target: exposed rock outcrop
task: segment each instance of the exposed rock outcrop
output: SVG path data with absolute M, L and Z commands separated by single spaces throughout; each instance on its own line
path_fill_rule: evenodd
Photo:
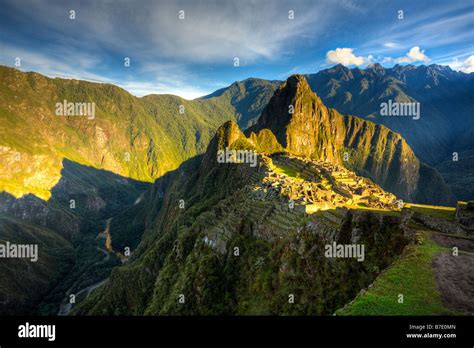
M 420 197 L 425 202 L 447 203 L 452 201 L 452 197 L 443 181 L 436 171 L 420 170 L 422 165 L 401 135 L 392 131 L 388 128 L 354 116 L 343 116 L 333 109 L 327 108 L 311 89 L 303 76 L 293 75 L 275 91 L 273 96 L 256 124 L 247 131 L 251 138 L 258 138 L 262 131 L 269 130 L 274 134 L 277 141 L 285 151 L 300 156 L 341 164 L 356 171 L 360 175 L 369 177 L 387 190 L 406 200 L 416 200 Z M 430 187 L 422 183 L 433 181 L 434 176 L 437 180 L 437 189 L 447 190 L 448 195 L 440 195 L 429 192 Z

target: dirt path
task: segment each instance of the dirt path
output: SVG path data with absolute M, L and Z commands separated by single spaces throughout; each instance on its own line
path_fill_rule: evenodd
M 87 298 L 92 291 L 97 288 L 103 285 L 109 279 L 107 278 L 80 290 L 76 295 L 76 297 L 78 297 L 84 292 L 86 292 L 85 298 Z M 68 302 L 69 303 L 63 304 L 61 305 L 58 314 L 60 316 L 68 315 L 72 308 L 72 304 Z
M 113 248 L 112 247 L 112 240 L 110 232 L 110 224 L 112 220 L 112 218 L 111 218 L 106 221 L 106 227 L 103 233 L 104 233 L 106 238 L 105 243 L 105 245 L 107 252 L 114 252 Z
M 437 286 L 441 294 L 443 302 L 447 308 L 468 314 L 474 314 L 474 255 L 464 253 L 461 251 L 474 252 L 474 240 L 453 237 L 441 234 L 433 234 L 432 239 L 437 243 L 443 246 L 450 248 L 455 246 L 459 248 L 459 256 L 454 256 L 452 252 L 445 252 L 436 254 L 433 260 L 433 268 L 435 275 Z
M 474 252 L 474 240 L 466 238 L 460 237 L 450 236 L 445 234 L 437 233 L 433 233 L 432 238 L 436 243 L 445 247 L 451 248 L 455 246 L 460 250 L 470 252 Z
M 111 253 L 115 253 L 112 248 L 111 238 L 110 231 L 110 223 L 112 219 L 111 218 L 106 221 L 107 222 L 105 229 L 102 233 L 106 237 L 105 245 L 106 251 L 97 245 L 96 249 L 104 254 L 104 259 L 99 262 L 105 262 L 109 260 Z M 109 279 L 107 278 L 86 287 L 80 290 L 75 294 L 77 299 L 84 291 L 86 299 L 92 291 L 103 284 Z M 72 308 L 72 304 L 69 302 L 69 298 L 67 295 L 60 306 L 58 313 L 59 316 L 64 315 L 68 315 Z M 67 293 L 68 293 L 72 290 L 70 288 Z
M 105 256 L 103 260 L 103 262 L 108 261 L 110 258 L 110 252 L 108 252 L 105 250 L 99 247 L 96 247 L 97 250 L 105 254 Z

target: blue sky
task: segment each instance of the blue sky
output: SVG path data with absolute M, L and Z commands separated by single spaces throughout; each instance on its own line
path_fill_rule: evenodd
M 182 1 L 162 0 L 112 1 L 102 0 L 60 1 L 0 0 L 0 64 L 14 67 L 16 57 L 21 59 L 21 70 L 38 72 L 53 77 L 75 78 L 116 84 L 139 96 L 154 93 L 171 93 L 190 99 L 210 93 L 235 81 L 251 77 L 270 79 L 284 79 L 294 73 L 313 73 L 339 63 L 352 67 L 378 62 L 387 67 L 398 64 L 443 64 L 464 72 L 474 72 L 474 0 L 441 0 L 353 1 L 349 0 L 299 1 L 258 0 Z M 125 57 L 130 57 L 130 67 L 123 66 Z M 234 66 L 235 58 L 239 58 L 239 67 Z M 75 19 L 71 19 L 71 10 L 75 11 Z M 404 19 L 398 19 L 402 10 Z

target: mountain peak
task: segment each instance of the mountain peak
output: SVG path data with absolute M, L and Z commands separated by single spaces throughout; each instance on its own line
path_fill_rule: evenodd
M 384 67 L 379 63 L 375 63 L 373 64 L 369 64 L 366 68 L 365 70 L 368 71 L 373 71 L 377 73 L 384 73 L 385 71 Z
M 216 164 L 217 160 L 217 156 L 218 152 L 235 146 L 243 143 L 247 143 L 246 138 L 235 121 L 229 120 L 222 124 L 217 130 L 214 136 L 210 142 L 204 155 L 200 171 L 208 172 L 212 166 Z
M 352 70 L 345 66 L 339 63 L 333 67 L 327 70 L 328 73 L 335 74 L 340 78 L 346 81 L 352 79 L 353 77 Z
M 298 74 L 291 76 L 277 89 L 264 110 L 256 125 L 248 129 L 256 133 L 261 130 L 266 128 L 272 131 L 281 145 L 286 146 L 287 142 L 286 135 L 286 128 L 295 118 L 300 119 L 302 123 L 307 115 L 312 112 L 307 106 L 315 107 L 323 104 L 311 89 L 305 77 Z
M 223 124 L 217 129 L 215 137 L 217 148 L 215 149 L 224 149 L 225 147 L 229 147 L 238 139 L 244 136 L 238 125 L 233 120 L 229 120 Z
M 344 65 L 340 63 L 339 63 L 336 65 L 331 69 L 342 71 L 348 71 L 351 70 Z
M 292 75 L 280 87 L 274 94 L 252 131 L 258 134 L 260 130 L 269 129 L 275 136 L 279 144 L 288 151 L 297 155 L 306 155 L 315 158 L 322 158 L 330 160 L 336 160 L 334 148 L 334 144 L 330 144 L 326 147 L 320 142 L 322 139 L 333 138 L 331 134 L 334 125 L 330 124 L 329 111 L 317 95 L 312 90 L 307 82 L 305 77 L 300 75 Z
M 277 89 L 264 110 L 256 125 L 247 131 L 255 133 L 258 140 L 262 132 L 271 132 L 280 146 L 284 151 L 293 155 L 345 165 L 367 172 L 387 189 L 406 199 L 415 196 L 418 181 L 420 164 L 413 152 L 400 135 L 394 133 L 389 129 L 366 120 L 351 116 L 343 116 L 333 109 L 326 107 L 320 98 L 313 93 L 305 78 L 300 75 L 292 75 Z M 355 151 L 357 155 L 346 161 L 342 157 Z M 391 158 L 390 163 L 386 163 L 386 158 Z M 259 143 L 259 149 L 264 149 Z M 393 177 L 398 178 L 394 182 Z
M 287 83 L 305 83 L 307 84 L 306 80 L 304 76 L 299 74 L 294 74 L 287 78 Z
M 291 75 L 280 87 L 279 90 L 283 90 L 283 89 L 289 92 L 293 92 L 294 95 L 307 92 L 312 93 L 313 93 L 306 79 L 303 75 L 297 74 L 293 74 L 295 75 Z

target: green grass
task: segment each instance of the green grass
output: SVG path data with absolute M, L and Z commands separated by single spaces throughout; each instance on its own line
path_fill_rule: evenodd
M 336 312 L 337 315 L 449 315 L 457 314 L 443 306 L 440 295 L 437 289 L 432 264 L 433 257 L 440 252 L 449 250 L 438 245 L 430 239 L 429 233 L 425 231 L 420 234 L 422 244 L 410 245 L 402 256 L 389 268 L 378 277 L 371 288 L 363 294 L 357 297 L 353 303 L 345 309 L 341 309 Z M 403 293 L 404 303 L 398 303 L 398 295 Z
M 382 214 L 387 215 L 398 216 L 400 215 L 400 211 L 391 210 L 387 209 L 374 208 L 363 205 L 346 205 L 346 207 L 352 210 L 367 211 L 373 211 Z
M 283 174 L 284 174 L 290 177 L 295 180 L 299 181 L 303 181 L 303 180 L 300 176 L 298 171 L 294 169 L 287 166 L 278 164 L 279 165 L 274 164 L 274 168 L 273 169 L 276 173 Z
M 408 203 L 404 205 L 415 212 L 424 214 L 439 218 L 451 220 L 455 219 L 456 208 L 452 207 L 438 206 L 431 205 L 415 204 Z
M 53 176 L 60 178 L 62 158 L 86 165 L 103 169 L 140 181 L 152 182 L 166 173 L 179 167 L 183 162 L 204 152 L 218 127 L 226 121 L 235 119 L 237 113 L 236 106 L 230 104 L 228 98 L 223 96 L 201 100 L 186 100 L 172 95 L 154 95 L 138 98 L 119 88 L 111 85 L 81 81 L 58 79 L 50 79 L 34 73 L 25 73 L 0 65 L 0 132 L 6 153 L 0 156 L 0 166 L 5 167 L 5 174 L 0 183 L 0 190 L 8 192 L 18 197 L 26 193 L 32 193 L 43 199 L 49 199 L 49 192 L 56 183 L 48 179 Z M 84 118 L 68 118 L 55 116 L 55 102 L 64 100 L 73 101 L 88 101 L 96 103 L 96 117 L 93 122 Z M 11 158 L 16 153 L 21 154 L 21 160 L 10 168 Z M 185 114 L 179 114 L 180 105 L 185 106 Z M 254 110 L 259 115 L 261 110 Z M 125 160 L 125 153 L 130 157 Z

